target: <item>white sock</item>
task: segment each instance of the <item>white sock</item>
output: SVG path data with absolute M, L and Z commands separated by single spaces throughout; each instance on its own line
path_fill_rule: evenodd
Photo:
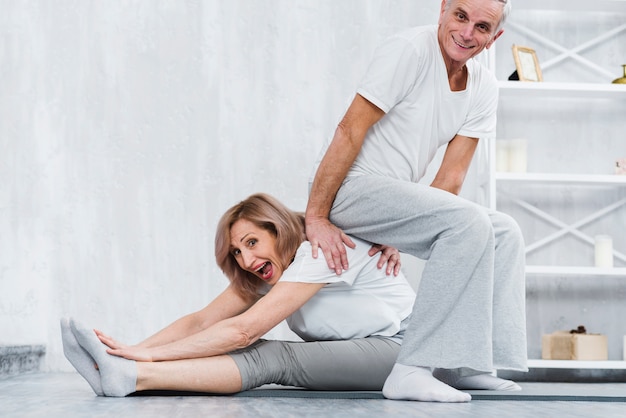
M 404 400 L 409 400 L 433 402 L 469 402 L 472 396 L 447 385 L 434 377 L 429 368 L 413 366 L 408 366 L 396 363 L 386 381 L 383 388 L 383 394 L 387 399 Z
M 456 370 L 442 369 L 435 369 L 433 376 L 449 385 L 458 389 L 471 390 L 487 390 L 510 391 L 517 391 L 521 390 L 521 387 L 513 381 L 499 378 L 488 373 L 483 373 L 467 376 L 461 376 Z
M 137 371 L 136 362 L 134 361 L 111 355 L 106 352 L 107 346 L 100 341 L 93 330 L 86 327 L 70 318 L 70 326 L 72 331 L 80 345 L 95 359 L 100 373 L 103 392 L 106 396 L 123 397 L 131 393 L 136 391 Z
M 70 328 L 70 323 L 68 318 L 62 318 L 60 322 L 64 355 L 79 373 L 89 384 L 98 396 L 104 396 L 102 388 L 100 374 L 96 367 L 96 362 L 79 344 L 76 338 Z

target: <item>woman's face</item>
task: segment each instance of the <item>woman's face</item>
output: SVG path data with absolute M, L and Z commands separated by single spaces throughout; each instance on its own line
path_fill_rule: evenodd
M 270 285 L 276 284 L 283 272 L 280 266 L 279 258 L 276 249 L 276 238 L 273 234 L 245 219 L 240 219 L 231 226 L 230 233 L 231 237 L 230 248 L 230 252 L 242 269 L 255 275 Z

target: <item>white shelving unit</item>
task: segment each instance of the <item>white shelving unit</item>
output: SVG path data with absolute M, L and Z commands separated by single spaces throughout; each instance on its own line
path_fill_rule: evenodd
M 601 10 L 609 12 L 624 12 L 624 0 L 546 0 L 522 0 L 514 2 L 514 11 L 527 9 L 532 10 L 554 10 L 558 11 L 562 10 L 579 11 L 594 11 Z
M 545 82 L 538 83 L 510 81 L 499 81 L 500 97 L 513 97 L 522 93 L 527 96 L 539 99 L 545 97 L 553 97 L 558 94 L 561 98 L 586 98 L 590 99 L 595 98 L 626 98 L 626 85 L 612 84 L 586 83 L 567 83 Z M 616 79 L 618 74 L 615 74 Z
M 495 180 L 501 182 L 537 183 L 552 183 L 588 185 L 596 185 L 600 186 L 605 185 L 610 186 L 619 185 L 626 186 L 626 176 L 606 175 L 573 174 L 551 173 L 523 173 L 495 172 Z
M 613 85 L 609 81 L 620 76 L 619 72 L 613 72 L 585 56 L 588 51 L 602 47 L 626 33 L 626 0 L 518 0 L 514 5 L 514 18 L 516 11 L 578 12 L 584 15 L 588 12 L 608 12 L 625 16 L 617 24 L 574 46 L 565 46 L 545 35 L 539 30 L 519 23 L 512 19 L 508 22 L 505 31 L 514 32 L 536 44 L 540 44 L 552 51 L 554 56 L 540 59 L 541 70 L 558 67 L 568 62 L 596 74 L 600 80 L 596 83 L 582 82 L 537 82 L 499 81 L 500 101 L 539 101 L 556 99 L 579 103 L 592 107 L 589 103 L 613 101 L 626 110 L 626 85 Z M 541 189 L 546 187 L 589 188 L 596 190 L 626 190 L 626 176 L 607 174 L 591 174 L 583 172 L 567 173 L 533 172 L 519 173 L 495 171 L 496 144 L 491 140 L 487 151 L 490 168 L 486 193 L 489 206 L 498 209 L 498 197 L 506 196 L 507 201 L 522 208 L 525 212 L 556 228 L 556 232 L 548 232 L 540 239 L 527 244 L 527 253 L 540 250 L 566 235 L 574 235 L 577 239 L 593 246 L 593 237 L 584 232 L 584 227 L 619 210 L 626 211 L 626 197 L 620 197 L 576 222 L 568 223 L 550 214 L 523 198 L 516 197 L 519 188 L 530 187 Z M 589 278 L 601 279 L 620 278 L 626 279 L 626 267 L 600 268 L 589 266 L 555 265 L 526 265 L 526 277 L 535 276 L 570 278 L 574 280 Z M 626 369 L 626 361 L 574 361 L 530 359 L 529 368 L 550 369 Z M 511 54 L 510 49 L 499 40 L 487 58 L 489 64 L 496 72 L 496 54 Z M 614 248 L 614 259 L 626 266 L 626 254 Z M 624 145 L 622 152 L 626 153 L 626 129 L 622 129 Z M 626 128 L 626 118 L 613 122 Z M 562 122 L 548 121 L 553 125 L 560 123 L 568 124 L 564 118 Z M 572 138 L 572 141 L 583 140 L 588 138 Z M 499 125 L 505 123 L 499 117 Z
M 581 278 L 582 277 L 622 277 L 626 279 L 626 268 L 602 268 L 578 266 L 555 266 L 533 265 L 526 265 L 526 275 L 539 275 Z
M 582 228 L 598 219 L 626 206 L 626 197 L 606 205 L 578 221 L 568 224 L 524 200 L 511 197 L 511 200 L 535 216 L 552 225 L 559 228 L 556 232 L 549 234 L 543 239 L 528 245 L 525 252 L 529 253 L 546 245 L 567 234 L 573 234 L 590 245 L 594 245 L 594 239 L 582 231 Z M 598 187 L 604 186 L 609 187 L 622 186 L 626 187 L 626 176 L 541 173 L 496 173 L 494 177 L 496 182 L 503 184 L 509 183 L 538 184 L 559 184 Z M 566 266 L 561 267 L 554 267 L 550 270 L 553 275 L 560 271 L 565 274 L 570 275 L 574 272 L 580 273 L 584 271 L 595 272 L 595 269 L 582 269 L 577 266 L 575 271 Z M 613 254 L 616 259 L 626 262 L 626 255 L 614 249 Z M 626 269 L 614 269 L 615 274 L 618 274 Z M 535 274 L 540 274 L 538 270 Z
M 573 369 L 571 368 L 582 369 L 612 370 L 619 369 L 626 369 L 626 361 L 586 361 L 564 360 L 536 360 L 530 359 L 528 363 L 529 368 L 561 369 Z

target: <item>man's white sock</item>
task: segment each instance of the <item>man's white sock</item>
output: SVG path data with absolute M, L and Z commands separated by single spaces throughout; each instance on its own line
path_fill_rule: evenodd
M 408 366 L 396 363 L 386 381 L 383 388 L 383 395 L 388 399 L 421 401 L 432 402 L 469 402 L 471 399 L 471 395 L 460 391 L 440 381 L 433 376 L 429 368 L 413 366 Z

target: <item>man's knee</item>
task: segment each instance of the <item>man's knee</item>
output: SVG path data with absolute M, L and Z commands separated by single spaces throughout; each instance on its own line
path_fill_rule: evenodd
M 472 204 L 464 206 L 461 210 L 461 218 L 457 229 L 463 234 L 465 238 L 474 241 L 478 244 L 485 244 L 494 240 L 494 228 L 487 212 L 481 207 Z
M 494 228 L 498 240 L 506 242 L 512 245 L 517 245 L 523 248 L 524 246 L 524 242 L 522 230 L 516 220 L 511 216 L 507 214 L 499 212 L 494 213 Z

